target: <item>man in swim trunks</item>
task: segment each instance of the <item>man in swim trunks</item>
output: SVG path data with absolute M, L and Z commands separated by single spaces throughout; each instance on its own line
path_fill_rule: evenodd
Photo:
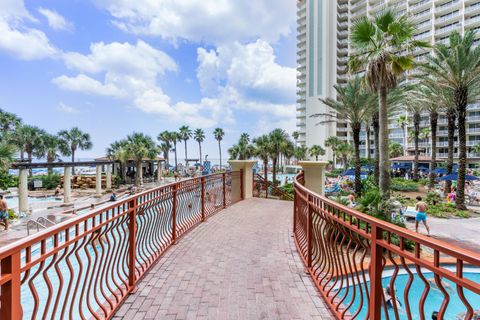
M 427 224 L 426 219 L 427 219 L 426 212 L 428 208 L 427 204 L 426 203 L 422 201 L 422 197 L 421 196 L 417 196 L 417 200 L 416 209 L 417 212 L 415 220 L 415 229 L 417 233 L 418 231 L 419 222 L 421 221 L 424 225 L 427 230 L 428 235 L 430 235 L 430 230 Z
M 6 201 L 3 197 L 3 195 L 0 195 L 0 224 L 4 224 L 3 225 L 6 231 L 8 228 L 8 206 Z

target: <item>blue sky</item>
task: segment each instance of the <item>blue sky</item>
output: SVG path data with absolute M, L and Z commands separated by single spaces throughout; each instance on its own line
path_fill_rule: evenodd
M 230 0 L 163 0 L 151 1 L 129 0 L 0 0 L 0 104 L 0 108 L 17 114 L 27 123 L 39 126 L 53 133 L 76 125 L 91 134 L 95 148 L 78 155 L 84 157 L 103 155 L 106 147 L 113 141 L 121 138 L 134 131 L 141 131 L 156 137 L 162 130 L 175 130 L 185 124 L 193 128 L 203 128 L 208 135 L 203 149 L 213 158 L 217 158 L 217 146 L 211 134 L 215 127 L 223 127 L 226 132 L 224 151 L 237 140 L 242 131 L 254 137 L 280 126 L 291 133 L 295 128 L 295 0 L 268 0 L 249 2 Z M 189 156 L 197 155 L 197 145 L 192 141 L 189 145 Z

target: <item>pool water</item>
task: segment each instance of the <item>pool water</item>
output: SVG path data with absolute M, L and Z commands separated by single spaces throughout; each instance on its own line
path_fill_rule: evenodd
M 285 184 L 285 180 L 286 178 L 288 179 L 288 183 L 293 183 L 293 180 L 296 175 L 297 174 L 287 174 L 279 173 L 275 175 L 278 182 L 279 180 L 281 185 Z M 268 173 L 268 180 L 271 181 L 273 180 L 273 175 L 272 173 Z
M 62 202 L 62 198 L 48 197 L 28 197 L 28 204 L 35 203 L 54 202 Z M 18 208 L 18 197 L 9 197 L 5 199 L 9 208 Z
M 455 284 L 450 281 L 444 279 L 443 282 L 448 283 L 451 288 L 446 288 L 449 295 L 450 299 L 444 318 L 452 320 L 459 319 L 464 319 L 459 315 L 466 312 L 466 309 L 459 297 L 456 290 Z M 420 299 L 425 288 L 425 285 L 418 275 L 414 273 L 414 279 L 408 295 L 408 301 L 410 305 L 410 309 L 413 319 L 420 319 L 420 312 L 419 307 Z M 444 298 L 443 294 L 437 289 L 431 287 L 424 305 L 426 319 L 430 319 L 433 312 L 439 310 Z M 399 311 L 399 319 L 408 319 L 405 309 L 404 291 L 409 278 L 408 274 L 397 275 L 394 285 L 397 297 L 401 304 Z M 468 290 L 464 289 L 464 293 L 467 300 L 471 305 L 474 310 L 480 309 L 480 296 Z M 479 284 L 480 281 L 480 273 L 465 272 L 463 276 Z M 354 314 L 360 307 L 360 301 L 358 294 L 352 306 L 349 311 Z M 352 299 L 353 289 L 352 285 L 343 304 L 348 306 Z M 367 311 L 364 304 L 356 319 L 365 319 L 367 315 Z M 385 277 L 382 281 L 383 287 L 386 288 L 390 283 L 391 277 Z M 426 279 L 434 278 L 433 273 L 422 272 Z M 390 319 L 395 319 L 395 315 L 393 309 L 389 309 L 389 313 Z M 340 294 L 343 299 L 346 289 L 342 289 Z M 382 319 L 386 318 L 382 307 Z M 364 302 L 366 298 L 365 290 L 361 290 L 364 292 Z M 358 293 L 358 286 L 356 286 L 356 292 Z

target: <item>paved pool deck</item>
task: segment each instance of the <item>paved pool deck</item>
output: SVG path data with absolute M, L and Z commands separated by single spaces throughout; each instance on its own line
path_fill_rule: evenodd
M 136 293 L 129 296 L 117 312 L 114 319 L 240 319 L 333 319 L 309 276 L 305 274 L 302 262 L 296 250 L 292 234 L 292 202 L 254 198 L 242 201 L 220 212 L 195 228 L 170 249 L 140 282 Z

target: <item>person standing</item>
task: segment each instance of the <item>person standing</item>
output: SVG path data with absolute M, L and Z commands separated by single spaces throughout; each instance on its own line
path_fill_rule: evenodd
M 8 205 L 6 201 L 3 196 L 4 195 L 0 195 L 0 224 L 3 224 L 5 230 L 8 230 L 8 218 L 9 220 L 8 211 Z
M 430 230 L 426 220 L 427 219 L 426 212 L 428 208 L 427 204 L 426 203 L 422 201 L 422 197 L 421 196 L 417 196 L 416 200 L 418 201 L 416 205 L 416 210 L 417 212 L 415 220 L 415 231 L 418 232 L 419 221 L 420 222 L 421 221 L 427 230 L 428 236 L 430 235 Z

